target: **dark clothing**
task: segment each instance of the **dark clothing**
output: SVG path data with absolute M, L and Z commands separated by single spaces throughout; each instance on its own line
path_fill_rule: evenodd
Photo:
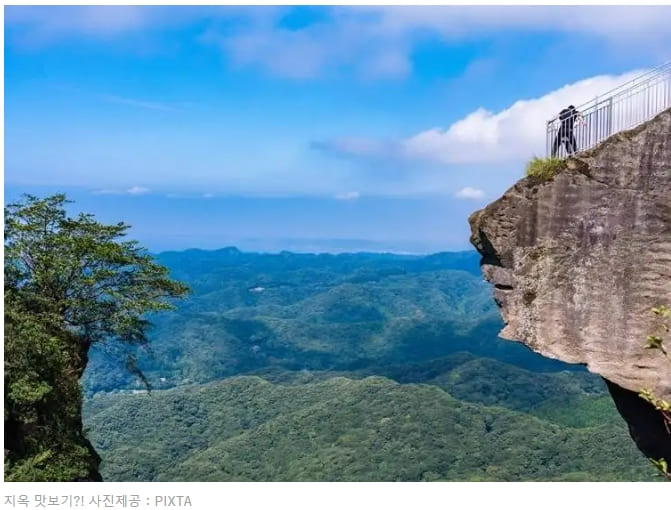
M 573 107 L 569 107 L 562 110 L 559 115 L 559 119 L 561 123 L 561 127 L 560 129 L 567 133 L 573 132 L 574 124 L 579 112 Z
M 577 149 L 576 140 L 574 134 L 574 128 L 575 122 L 579 113 L 573 106 L 571 106 L 562 110 L 559 115 L 559 119 L 561 124 L 555 139 L 552 150 L 552 157 L 556 156 L 563 142 L 567 153 L 569 155 L 573 154 Z
M 577 151 L 577 145 L 575 137 L 573 133 L 567 134 L 562 134 L 561 130 L 557 134 L 553 145 L 552 152 L 552 156 L 555 158 L 561 146 L 563 141 L 567 154 L 570 155 Z

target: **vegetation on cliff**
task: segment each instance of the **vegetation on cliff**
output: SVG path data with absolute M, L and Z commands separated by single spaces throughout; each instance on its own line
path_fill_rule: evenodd
M 4 394 L 5 438 L 5 478 L 14 481 L 59 481 L 99 479 L 97 468 L 99 459 L 81 432 L 81 402 L 79 379 L 86 366 L 90 345 L 102 343 L 112 347 L 146 344 L 147 313 L 171 308 L 166 299 L 182 295 L 187 288 L 168 277 L 168 270 L 161 266 L 135 242 L 120 240 L 129 228 L 126 224 L 103 225 L 88 214 L 69 217 L 66 211 L 67 200 L 63 194 L 42 199 L 30 196 L 5 208 L 5 256 L 4 267 L 5 331 Z M 127 367 L 137 372 L 132 352 L 126 358 Z
M 535 157 L 527 163 L 526 172 L 526 176 L 529 177 L 536 178 L 543 181 L 551 179 L 554 175 L 564 167 L 565 161 L 559 158 L 553 157 L 541 158 Z
M 645 348 L 657 350 L 667 359 L 671 362 L 667 348 L 665 343 L 671 335 L 671 310 L 665 305 L 661 305 L 652 309 L 652 311 L 659 320 L 657 331 L 647 336 Z M 671 441 L 671 403 L 654 395 L 652 391 L 646 388 L 639 392 L 639 396 L 655 408 L 661 415 L 666 431 Z M 667 480 L 671 480 L 671 472 L 669 469 L 669 460 L 662 458 L 656 459 L 651 457 L 651 460 Z

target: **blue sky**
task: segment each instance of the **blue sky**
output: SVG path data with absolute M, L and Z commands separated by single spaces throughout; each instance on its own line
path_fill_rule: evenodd
M 544 151 L 544 121 L 568 103 L 580 104 L 671 57 L 670 7 L 124 7 L 9 7 L 5 8 L 5 198 L 11 200 L 23 192 L 42 194 L 63 190 L 76 200 L 76 208 L 93 212 L 108 222 L 122 220 L 133 225 L 132 235 L 154 250 L 235 245 L 250 249 L 437 251 L 468 248 L 467 215 L 496 198 L 518 179 L 528 158 Z

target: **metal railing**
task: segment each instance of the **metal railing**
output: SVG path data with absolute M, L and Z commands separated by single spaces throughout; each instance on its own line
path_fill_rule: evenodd
M 659 113 L 671 107 L 671 61 L 670 61 L 580 106 L 570 114 L 559 115 L 547 122 L 546 149 L 547 156 L 566 157 L 571 154 L 591 149 L 615 133 L 633 128 L 649 120 Z

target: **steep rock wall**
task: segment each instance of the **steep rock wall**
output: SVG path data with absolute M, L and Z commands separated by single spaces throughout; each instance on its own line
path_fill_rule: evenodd
M 471 216 L 472 242 L 482 255 L 482 268 L 485 278 L 495 285 L 495 297 L 506 325 L 500 335 L 504 338 L 521 341 L 541 354 L 571 363 L 581 363 L 607 380 L 620 411 L 632 428 L 632 417 L 646 413 L 631 406 L 649 405 L 636 395 L 641 389 L 650 389 L 658 397 L 671 401 L 671 361 L 658 350 L 645 349 L 646 337 L 656 332 L 660 321 L 650 310 L 661 304 L 671 305 L 671 110 L 667 110 L 649 122 L 633 130 L 615 135 L 594 149 L 568 160 L 564 168 L 546 182 L 531 178 L 522 179 L 496 201 Z M 649 456 L 664 453 L 671 459 L 671 444 L 644 445 L 637 439 L 638 446 Z M 640 430 L 631 435 L 642 437 Z

